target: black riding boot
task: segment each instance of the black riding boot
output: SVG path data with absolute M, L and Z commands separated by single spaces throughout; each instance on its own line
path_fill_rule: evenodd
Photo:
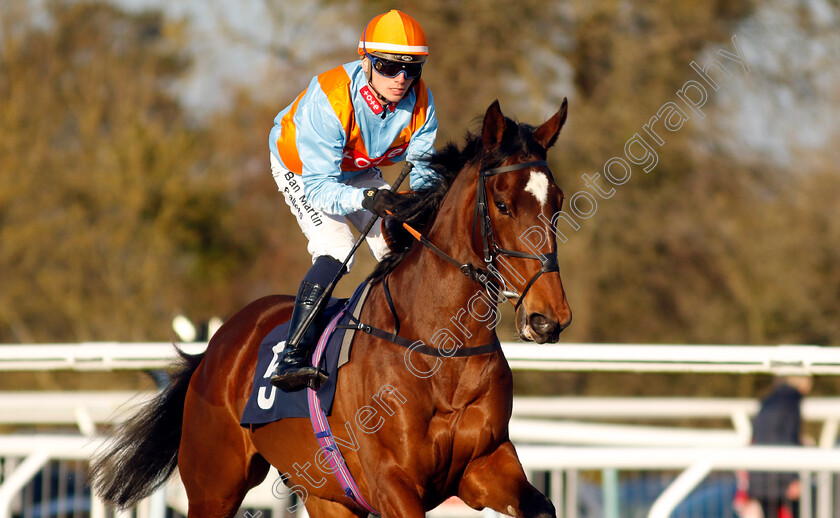
M 310 359 L 318 334 L 318 322 L 326 305 L 326 298 L 320 308 L 316 307 L 316 303 L 340 268 L 342 264 L 330 257 L 319 257 L 303 281 L 298 292 L 290 322 L 289 337 L 282 356 L 269 382 L 287 393 L 310 387 L 316 390 L 327 380 L 328 374 L 323 370 L 312 365 Z M 297 340 L 295 339 L 303 323 L 312 313 L 316 313 L 313 322 Z

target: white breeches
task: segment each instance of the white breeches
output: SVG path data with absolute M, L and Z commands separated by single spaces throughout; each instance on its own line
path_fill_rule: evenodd
M 310 206 L 307 201 L 300 176 L 285 169 L 271 153 L 270 158 L 272 175 L 287 204 L 308 241 L 308 251 L 312 257 L 313 263 L 320 256 L 330 256 L 341 262 L 346 258 L 355 243 L 355 239 L 348 224 L 351 224 L 358 230 L 363 229 L 374 215 L 364 210 L 342 216 L 325 214 Z M 357 175 L 346 181 L 347 185 L 363 188 L 387 188 L 388 184 L 383 179 L 379 170 L 372 168 Z M 380 225 L 375 224 L 365 238 L 372 255 L 379 261 L 390 251 L 382 234 Z M 353 263 L 352 257 L 348 265 L 348 272 Z

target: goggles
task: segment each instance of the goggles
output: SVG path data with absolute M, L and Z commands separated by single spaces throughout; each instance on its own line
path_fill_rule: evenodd
M 406 79 L 413 79 L 420 76 L 423 66 L 423 62 L 398 62 L 380 58 L 368 53 L 366 53 L 372 64 L 374 70 L 381 75 L 390 78 L 396 78 L 400 73 L 404 73 Z

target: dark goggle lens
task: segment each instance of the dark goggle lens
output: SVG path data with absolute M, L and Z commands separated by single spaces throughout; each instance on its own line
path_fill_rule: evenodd
M 386 60 L 372 56 L 370 56 L 375 70 L 380 74 L 386 77 L 393 78 L 404 71 L 407 79 L 411 79 L 419 76 L 422 70 L 423 63 L 414 63 L 416 62 L 403 63 Z

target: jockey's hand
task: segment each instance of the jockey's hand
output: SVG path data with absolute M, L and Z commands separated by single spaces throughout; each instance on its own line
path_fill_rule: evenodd
M 364 190 L 364 196 L 362 202 L 363 208 L 379 216 L 384 218 L 387 214 L 386 210 L 392 207 L 399 200 L 401 196 L 392 192 L 387 189 L 372 189 Z

